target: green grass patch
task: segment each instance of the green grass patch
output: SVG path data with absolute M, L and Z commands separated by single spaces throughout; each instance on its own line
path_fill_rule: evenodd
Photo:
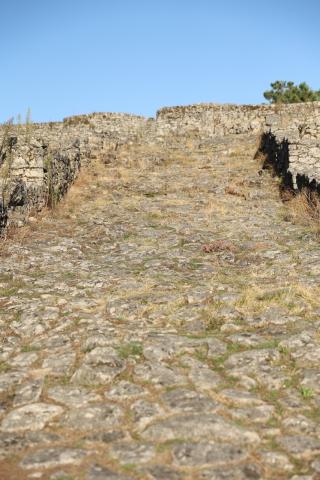
M 299 390 L 300 393 L 303 398 L 307 400 L 308 399 L 312 398 L 314 395 L 314 391 L 310 388 L 301 386 Z
M 176 438 L 174 439 L 168 440 L 157 445 L 156 448 L 157 453 L 161 453 L 165 452 L 175 446 L 185 442 L 186 440 L 182 438 Z
M 21 352 L 24 353 L 32 352 L 36 352 L 40 350 L 40 347 L 31 345 L 23 345 L 21 348 Z
M 10 366 L 5 362 L 4 361 L 0 361 L 0 373 L 6 373 L 9 369 L 10 371 Z
M 141 343 L 137 342 L 130 342 L 122 345 L 117 348 L 119 354 L 121 358 L 126 359 L 130 356 L 137 356 L 139 357 L 143 355 L 143 347 Z

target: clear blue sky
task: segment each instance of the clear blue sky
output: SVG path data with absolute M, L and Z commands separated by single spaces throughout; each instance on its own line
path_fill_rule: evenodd
M 24 117 L 29 106 L 34 121 L 59 120 L 68 115 L 98 111 L 119 111 L 153 116 L 158 107 L 202 102 L 259 103 L 264 101 L 262 92 L 268 88 L 271 81 L 282 79 L 298 82 L 305 81 L 313 88 L 320 89 L 320 0 L 77 0 L 1 0 L 0 56 L 1 60 L 0 122 L 20 113 Z

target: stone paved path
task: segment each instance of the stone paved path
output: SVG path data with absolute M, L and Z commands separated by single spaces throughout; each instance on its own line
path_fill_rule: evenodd
M 320 252 L 318 240 L 304 228 L 285 221 L 285 207 L 280 203 L 276 181 L 266 173 L 260 174 L 252 138 L 206 144 L 196 152 L 178 152 L 158 162 L 144 160 L 143 148 L 127 148 L 117 165 L 98 166 L 88 180 L 81 179 L 55 214 L 33 222 L 25 237 L 2 246 L 0 261 L 0 323 L 2 344 L 0 354 L 0 478 L 4 480 L 39 479 L 72 480 L 204 480 L 279 479 L 314 480 L 320 478 L 320 336 Z

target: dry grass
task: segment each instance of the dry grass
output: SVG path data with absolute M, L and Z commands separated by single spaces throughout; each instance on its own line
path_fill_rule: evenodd
M 95 190 L 90 188 L 92 185 L 97 183 L 97 177 L 101 178 L 105 174 L 106 168 L 98 161 L 91 163 L 89 168 L 85 168 L 81 170 L 73 185 L 72 185 L 63 199 L 53 208 L 44 207 L 40 212 L 29 211 L 28 218 L 34 218 L 34 221 L 28 223 L 22 227 L 18 227 L 13 225 L 6 228 L 0 240 L 0 257 L 8 255 L 8 250 L 12 244 L 13 239 L 18 244 L 22 245 L 25 241 L 31 237 L 33 232 L 42 230 L 46 231 L 46 222 L 51 222 L 55 219 L 60 218 L 65 218 L 78 210 L 80 204 L 93 198 L 96 194 Z
M 247 200 L 248 196 L 249 196 L 248 193 L 244 187 L 244 182 L 233 182 L 226 186 L 225 191 L 225 193 L 231 195 L 241 197 Z
M 318 235 L 320 235 L 320 198 L 317 192 L 311 191 L 307 189 L 304 189 L 287 202 L 288 212 L 287 219 L 298 225 L 303 225 L 309 228 Z
M 13 240 L 20 244 L 24 243 L 25 239 L 29 238 L 31 233 L 33 229 L 33 225 L 27 225 L 22 227 L 10 226 L 7 227 L 0 238 L 0 258 L 8 255 L 8 251 L 11 245 Z
M 64 197 L 54 209 L 46 209 L 41 212 L 40 217 L 42 219 L 49 217 L 59 218 L 69 216 L 67 215 L 79 211 L 79 206 L 90 201 L 96 198 L 99 199 L 96 189 L 97 184 L 99 184 L 99 180 L 103 179 L 106 174 L 106 168 L 100 161 L 96 160 L 89 165 L 91 166 L 81 169 L 74 183 L 70 187 L 68 191 Z
M 208 216 L 208 219 L 211 220 L 217 216 L 217 215 L 221 216 L 227 214 L 229 210 L 229 205 L 223 197 L 213 196 L 212 197 L 212 198 L 208 200 L 204 207 L 203 208 L 204 213 Z
M 268 307 L 276 307 L 287 312 L 289 314 L 299 314 L 308 312 L 320 307 L 320 287 L 310 287 L 297 283 L 286 287 L 270 289 L 267 290 L 257 286 L 253 285 L 244 289 L 241 297 L 237 303 L 237 307 L 240 312 L 244 314 L 258 314 L 263 313 Z
M 268 158 L 268 155 L 260 150 L 258 149 L 254 156 L 254 159 L 257 160 L 258 163 L 261 168 L 264 166 Z

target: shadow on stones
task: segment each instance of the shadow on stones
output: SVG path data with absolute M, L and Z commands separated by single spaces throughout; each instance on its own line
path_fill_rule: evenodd
M 296 175 L 296 188 L 294 188 L 293 178 L 289 168 L 289 144 L 288 140 L 284 138 L 281 142 L 278 141 L 273 133 L 270 131 L 265 133 L 261 137 L 260 144 L 255 156 L 255 159 L 262 159 L 262 170 L 267 170 L 271 171 L 272 175 L 279 177 L 281 180 L 279 187 L 281 199 L 284 201 L 288 201 L 299 193 L 303 191 L 313 204 L 315 194 L 320 196 L 320 185 L 313 179 L 311 182 L 306 175 Z

